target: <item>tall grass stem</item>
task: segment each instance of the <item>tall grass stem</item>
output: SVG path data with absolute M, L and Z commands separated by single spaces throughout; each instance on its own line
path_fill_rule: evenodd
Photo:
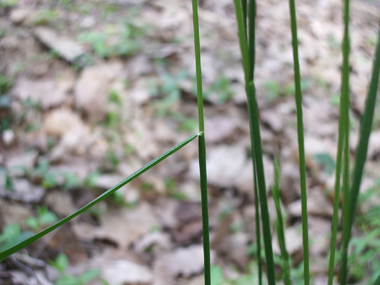
M 272 193 L 275 204 L 276 211 L 277 215 L 277 220 L 275 228 L 276 228 L 279 246 L 280 247 L 283 271 L 283 279 L 285 285 L 291 285 L 290 273 L 289 256 L 286 247 L 285 235 L 284 230 L 284 222 L 281 207 L 280 180 L 281 174 L 279 162 L 277 156 L 274 161 L 274 171 L 275 169 L 274 178 L 274 183 L 272 186 Z
M 361 180 L 363 175 L 364 165 L 367 157 L 369 137 L 371 133 L 378 88 L 380 71 L 380 27 L 379 29 L 376 50 L 373 65 L 371 79 L 367 95 L 364 112 L 361 121 L 359 139 L 354 161 L 354 166 L 352 174 L 351 186 L 349 194 L 348 208 L 349 210 L 343 213 L 343 218 L 345 222 L 343 222 L 343 244 L 342 249 L 341 280 L 341 285 L 347 284 L 347 280 L 348 272 L 347 268 L 348 254 L 348 247 L 353 223 L 356 210 L 357 201 L 360 188 Z
M 296 13 L 295 0 L 289 0 L 289 4 L 291 23 L 292 43 L 293 51 L 294 73 L 295 93 L 297 116 L 297 129 L 298 139 L 299 161 L 300 182 L 301 194 L 302 216 L 303 253 L 304 257 L 304 285 L 310 285 L 309 247 L 308 222 L 307 200 L 306 169 L 305 161 L 304 138 L 303 113 L 302 110 L 302 100 L 301 81 L 298 48 L 297 22 Z
M 242 62 L 245 78 L 245 86 L 247 97 L 251 143 L 253 162 L 256 168 L 260 205 L 263 233 L 268 284 L 271 285 L 275 284 L 275 276 L 273 255 L 271 229 L 267 199 L 262 153 L 260 126 L 260 121 L 254 83 L 251 73 L 252 67 L 251 68 L 252 63 L 248 49 L 248 44 L 244 25 L 243 14 L 240 0 L 234 0 L 235 9 L 238 28 L 238 34 L 242 57 Z
M 202 77 L 201 62 L 201 56 L 200 41 L 199 28 L 198 5 L 197 0 L 192 0 L 193 18 L 194 40 L 195 58 L 196 68 L 197 90 L 198 117 L 199 123 L 199 130 L 201 134 L 198 141 L 199 163 L 200 175 L 200 187 L 201 193 L 202 215 L 203 239 L 204 261 L 204 275 L 205 285 L 211 285 L 211 271 L 209 226 L 207 182 L 206 152 L 205 136 L 204 129 L 203 99 Z
M 259 197 L 258 190 L 257 175 L 256 168 L 254 163 L 253 161 L 254 175 L 254 187 L 255 207 L 255 213 L 256 233 L 256 248 L 257 256 L 258 276 L 258 284 L 261 285 L 263 284 L 262 277 L 262 261 L 261 244 L 261 240 L 260 219 L 260 210 Z
M 349 0 L 345 0 L 344 7 L 344 32 L 342 48 L 343 60 L 342 66 L 341 89 L 338 135 L 336 166 L 335 179 L 333 211 L 330 246 L 329 268 L 328 275 L 328 285 L 332 285 L 334 277 L 335 257 L 337 240 L 338 220 L 342 168 L 343 166 L 343 213 L 347 212 L 347 200 L 349 189 L 349 110 L 350 106 L 349 93 L 349 63 L 350 49 L 349 26 Z

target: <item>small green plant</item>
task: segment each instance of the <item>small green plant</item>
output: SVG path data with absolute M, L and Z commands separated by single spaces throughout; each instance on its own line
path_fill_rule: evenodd
M 69 261 L 67 257 L 64 253 L 59 253 L 55 260 L 49 263 L 59 271 L 61 275 L 59 279 L 55 282 L 55 285 L 85 285 L 92 281 L 98 277 L 100 272 L 98 269 L 92 269 L 88 270 L 84 273 L 82 275 L 78 276 L 71 275 L 66 273 L 66 271 L 69 265 Z
M 39 162 L 39 163 L 35 168 L 30 171 L 29 170 L 25 170 L 26 175 L 31 179 L 35 181 L 39 181 L 45 189 L 50 189 L 58 187 L 63 187 L 63 189 L 68 190 L 74 189 L 80 187 L 84 182 L 80 179 L 73 173 L 65 171 L 52 171 L 50 168 L 50 163 L 44 160 Z
M 207 99 L 215 93 L 218 103 L 222 104 L 233 98 L 234 94 L 234 92 L 230 85 L 230 80 L 224 75 L 219 76 L 204 93 L 204 98 Z
M 5 189 L 9 191 L 13 191 L 14 189 L 12 178 L 9 173 L 8 169 L 1 166 L 0 167 L 0 176 L 2 172 L 4 176 L 5 188 Z
M 117 56 L 128 56 L 133 54 L 138 51 L 141 47 L 141 42 L 142 38 L 146 35 L 147 28 L 137 25 L 132 21 L 126 21 L 121 27 L 117 26 L 110 26 L 104 30 L 99 32 L 86 32 L 79 36 L 79 40 L 84 43 L 90 44 L 95 53 L 100 57 L 105 58 Z
M 181 94 L 181 88 L 180 86 L 183 80 L 185 80 L 188 76 L 187 71 L 180 71 L 177 76 L 163 72 L 159 75 L 159 79 L 155 82 L 151 80 L 148 83 L 150 94 L 155 100 L 153 107 L 156 111 L 156 115 L 159 119 L 169 114 L 173 105 L 179 102 Z
M 51 225 L 58 221 L 57 217 L 53 212 L 49 211 L 47 207 L 38 207 L 37 210 L 37 216 L 32 216 L 25 219 L 24 224 L 29 228 L 36 232 L 47 226 Z
M 265 91 L 265 99 L 268 101 L 272 101 L 284 96 L 290 96 L 296 94 L 296 91 L 294 82 L 290 83 L 283 88 L 280 84 L 280 83 L 274 80 L 268 80 L 264 85 Z M 304 92 L 308 90 L 309 88 L 310 82 L 307 80 L 301 80 L 301 91 Z
M 316 162 L 321 165 L 326 174 L 330 176 L 331 175 L 334 173 L 336 166 L 336 164 L 332 156 L 328 153 L 319 153 L 315 155 L 313 157 Z
M 19 0 L 2 0 L 0 3 L 0 8 L 3 7 L 13 7 L 17 5 L 18 1 Z
M 166 179 L 164 180 L 167 191 L 167 194 L 171 197 L 180 200 L 187 200 L 188 198 L 186 194 L 178 190 L 177 184 L 175 180 L 173 179 Z
M 2 251 L 10 248 L 32 236 L 35 234 L 29 231 L 22 231 L 20 225 L 19 225 L 15 223 L 14 224 L 10 224 L 5 226 L 2 233 L 0 235 L 0 250 Z
M 49 25 L 57 21 L 58 15 L 57 11 L 49 9 L 43 9 L 39 11 L 38 11 L 33 20 L 34 24 L 37 25 Z

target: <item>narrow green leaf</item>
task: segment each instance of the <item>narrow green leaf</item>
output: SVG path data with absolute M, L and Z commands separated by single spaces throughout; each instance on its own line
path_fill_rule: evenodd
M 376 280 L 375 281 L 374 285 L 380 285 L 380 274 L 378 274 L 378 276 Z
M 256 27 L 255 23 L 256 17 L 256 1 L 254 0 L 250 0 L 249 3 L 249 7 L 248 14 L 249 12 L 248 18 L 249 22 L 248 37 L 249 45 L 248 43 L 249 51 L 249 57 L 251 61 L 250 72 L 250 79 L 253 80 L 254 78 L 255 58 L 255 31 Z
M 290 278 L 290 274 L 289 255 L 287 251 L 286 246 L 284 228 L 284 223 L 281 208 L 280 202 L 281 198 L 280 193 L 280 177 L 281 175 L 279 162 L 277 156 L 274 161 L 274 171 L 275 169 L 274 178 L 274 184 L 272 187 L 272 192 L 277 214 L 277 219 L 276 228 L 279 246 L 280 247 L 282 263 L 283 267 L 284 285 L 290 285 L 291 283 Z
M 251 73 L 253 61 L 250 60 L 250 56 L 248 52 L 248 46 L 247 39 L 244 27 L 243 13 L 240 0 L 234 0 L 236 16 L 238 25 L 238 34 L 242 57 L 242 61 L 245 77 L 245 87 L 247 96 L 250 130 L 252 154 L 254 169 L 256 168 L 260 206 L 263 232 L 267 275 L 269 285 L 275 284 L 275 276 L 273 254 L 271 239 L 271 229 L 267 199 L 262 153 L 261 139 L 259 114 L 254 83 Z M 255 48 L 253 46 L 249 48 Z
M 345 23 L 342 49 L 343 47 L 343 61 L 340 105 L 340 109 L 338 133 L 337 156 L 335 178 L 333 211 L 331 235 L 328 280 L 328 285 L 333 285 L 336 248 L 337 240 L 338 218 L 342 169 L 342 165 L 344 164 L 344 173 L 343 177 L 344 183 L 343 191 L 344 207 L 344 212 L 347 212 L 347 202 L 349 177 L 349 158 L 348 156 L 349 126 L 349 63 L 350 48 L 349 29 L 349 1 L 345 1 L 344 20 Z
M 260 220 L 260 212 L 258 186 L 257 179 L 257 175 L 255 163 L 253 163 L 254 171 L 254 185 L 255 205 L 255 213 L 256 233 L 256 246 L 257 256 L 258 276 L 258 284 L 261 285 L 263 284 L 262 277 L 262 260 L 261 245 L 261 241 Z
M 341 285 L 346 284 L 348 274 L 347 270 L 348 248 L 353 223 L 355 215 L 358 196 L 365 162 L 367 157 L 369 137 L 371 133 L 378 88 L 380 71 L 380 27 L 379 30 L 377 43 L 371 78 L 370 85 L 368 91 L 364 112 L 361 120 L 359 140 L 355 156 L 354 167 L 352 174 L 351 188 L 349 193 L 348 210 L 343 213 L 343 242 L 342 253 L 341 276 Z
M 199 30 L 198 3 L 196 0 L 192 0 L 193 18 L 194 39 L 195 57 L 196 66 L 197 100 L 198 108 L 199 130 L 200 132 L 204 132 L 204 125 L 203 102 L 203 94 L 202 79 L 201 60 L 200 41 Z
M 245 26 L 243 16 L 243 12 L 240 0 L 234 0 L 236 16 L 237 20 L 238 28 L 238 33 L 239 41 L 242 57 L 242 63 L 244 71 L 245 77 L 245 81 L 246 85 L 252 80 L 250 74 L 250 66 L 251 62 L 249 58 L 247 39 L 246 33 L 245 30 Z
M 210 248 L 208 204 L 206 158 L 206 148 L 204 128 L 203 99 L 202 82 L 201 59 L 198 11 L 198 4 L 197 0 L 192 0 L 193 18 L 194 39 L 195 57 L 196 67 L 197 89 L 198 118 L 199 122 L 199 129 L 200 133 L 198 143 L 200 178 L 201 201 L 202 207 L 202 216 L 203 238 L 204 262 L 204 275 L 205 285 L 211 285 L 211 271 Z
M 262 154 L 260 127 L 258 108 L 253 82 L 251 82 L 246 89 L 248 100 L 248 108 L 250 124 L 251 141 L 251 145 L 254 154 L 253 157 L 256 168 L 261 213 L 262 227 L 263 231 L 267 276 L 269 285 L 275 284 L 275 276 L 273 255 L 271 229 L 267 199 L 264 170 Z
M 344 0 L 343 14 L 344 22 L 344 33 L 342 47 L 343 58 L 342 69 L 341 103 L 343 106 L 342 112 L 340 115 L 344 121 L 344 128 L 343 133 L 344 137 L 343 174 L 343 207 L 342 220 L 343 234 L 342 257 L 340 275 L 341 275 L 340 280 L 341 284 L 347 284 L 347 252 L 349 240 L 348 232 L 350 211 L 354 211 L 354 209 L 349 207 L 349 183 L 348 179 L 349 171 L 348 161 L 349 149 L 348 151 L 349 133 L 349 82 L 350 68 L 349 64 L 350 50 L 350 34 L 349 30 L 350 14 L 350 0 Z M 339 197 L 335 197 L 335 199 L 339 199 Z M 347 241 L 347 248 L 345 246 Z M 342 100 L 346 100 L 343 103 Z
M 303 116 L 302 107 L 302 96 L 301 81 L 298 48 L 297 22 L 296 13 L 295 0 L 289 0 L 289 5 L 291 21 L 292 44 L 293 50 L 295 93 L 297 116 L 297 129 L 298 139 L 299 161 L 300 182 L 301 194 L 302 216 L 303 251 L 304 263 L 304 285 L 310 285 L 309 247 L 308 222 L 307 200 L 306 169 L 305 161 L 304 138 Z
M 244 22 L 245 30 L 247 34 L 247 0 L 241 0 L 242 10 Z
M 252 156 L 254 183 L 255 209 L 256 238 L 257 263 L 258 269 L 258 284 L 261 285 L 263 284 L 262 275 L 262 263 L 261 242 L 260 219 L 260 209 L 258 188 L 257 175 L 253 149 L 253 145 L 254 141 L 253 132 L 251 132 L 251 140 Z M 254 80 L 255 58 L 255 31 L 256 27 L 255 23 L 256 17 L 256 0 L 249 0 L 248 15 L 248 25 L 249 25 L 247 33 L 248 35 L 248 41 L 249 57 L 251 61 L 250 68 L 250 74 L 249 76 L 251 80 Z
M 138 170 L 115 186 L 108 190 L 92 201 L 74 213 L 59 221 L 53 225 L 47 228 L 12 247 L 8 249 L 4 250 L 0 252 L 0 261 L 12 254 L 23 248 L 27 246 L 33 242 L 71 220 L 77 216 L 106 198 L 107 197 L 139 176 L 159 163 L 192 141 L 196 138 L 201 136 L 201 133 L 196 133 L 191 136 L 185 140 L 173 147 L 166 152 L 156 158 Z

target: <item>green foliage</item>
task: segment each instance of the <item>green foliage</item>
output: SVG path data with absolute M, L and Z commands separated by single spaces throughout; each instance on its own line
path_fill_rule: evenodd
M 204 93 L 204 97 L 206 100 L 215 93 L 219 104 L 222 104 L 233 98 L 234 94 L 234 92 L 230 85 L 230 81 L 229 80 L 225 75 L 222 75 L 216 79 L 211 85 L 208 89 L 206 89 Z
M 19 0 L 1 0 L 0 3 L 0 8 L 11 7 L 13 7 L 17 5 L 18 1 Z
M 59 221 L 51 226 L 28 238 L 8 248 L 1 249 L 0 254 L 0 261 L 12 254 L 25 247 L 47 234 L 61 226 L 92 207 L 111 195 L 119 189 L 127 184 L 162 161 L 192 141 L 200 136 L 200 133 L 196 133 L 189 137 L 185 140 L 173 147 L 138 170 L 121 182 L 105 192 L 95 199 L 75 212 Z
M 47 9 L 43 9 L 39 11 L 38 11 L 33 20 L 34 24 L 37 25 L 48 25 L 52 24 L 56 22 L 58 17 L 58 14 L 56 10 Z
M 100 57 L 107 58 L 117 56 L 128 56 L 133 54 L 138 51 L 141 47 L 141 41 L 143 37 L 147 35 L 147 27 L 140 26 L 135 24 L 133 20 L 125 22 L 121 27 L 115 26 L 109 26 L 102 31 L 96 32 L 86 32 L 79 36 L 79 40 L 84 43 L 90 44 L 95 53 Z
M 160 74 L 158 81 L 149 80 L 147 81 L 148 87 L 150 91 L 150 95 L 154 98 L 154 102 L 152 105 L 155 112 L 157 118 L 161 118 L 167 116 L 175 120 L 178 124 L 178 131 L 192 132 L 196 129 L 197 123 L 194 119 L 186 116 L 180 112 L 172 111 L 173 105 L 178 104 L 180 100 L 181 96 L 181 85 L 184 80 L 188 78 L 188 72 L 183 70 L 176 75 L 172 75 L 164 72 Z
M 161 73 L 157 82 L 151 81 L 153 80 L 148 81 L 148 85 L 150 92 L 150 94 L 155 100 L 153 107 L 156 111 L 156 117 L 161 118 L 169 114 L 172 106 L 177 103 L 180 99 L 181 93 L 181 89 L 180 85 L 188 76 L 187 71 L 183 70 L 176 75 L 172 75 L 164 72 Z
M 280 84 L 280 83 L 274 80 L 268 80 L 264 85 L 265 91 L 266 91 L 264 96 L 267 101 L 272 101 L 282 97 L 295 95 L 296 91 L 294 82 L 290 83 L 283 88 Z M 300 83 L 301 85 L 301 92 L 306 92 L 309 88 L 310 84 L 309 80 L 305 79 L 302 79 Z
M 15 224 L 10 224 L 5 226 L 2 233 L 0 235 L 0 250 L 2 251 L 10 248 L 14 246 L 32 236 L 33 236 L 33 233 L 28 231 L 23 232 L 18 224 L 14 223 Z
M 68 274 L 66 274 L 66 271 L 69 265 L 69 261 L 67 257 L 64 253 L 61 253 L 57 256 L 55 261 L 51 261 L 50 264 L 56 268 L 60 273 L 61 275 L 59 279 L 55 282 L 55 285 L 85 285 L 92 281 L 98 277 L 100 272 L 98 269 L 92 269 L 88 270 L 81 275 L 80 276 L 76 276 Z
M 186 200 L 188 199 L 187 195 L 179 190 L 178 189 L 176 181 L 173 179 L 166 179 L 164 180 L 167 191 L 168 196 L 180 200 Z
M 12 191 L 14 190 L 13 183 L 12 179 L 7 169 L 1 166 L 0 167 L 0 173 L 3 172 L 5 185 L 3 185 L 8 191 Z
M 49 211 L 47 207 L 38 207 L 37 210 L 37 217 L 33 216 L 25 219 L 24 224 L 31 229 L 36 232 L 40 230 L 44 227 L 53 224 L 58 221 L 57 217 L 53 212 Z
M 290 257 L 287 251 L 286 246 L 284 228 L 284 221 L 282 213 L 281 204 L 280 181 L 280 175 L 281 177 L 279 161 L 278 161 L 277 156 L 274 161 L 274 167 L 275 171 L 274 178 L 274 183 L 272 186 L 272 193 L 275 204 L 276 211 L 277 215 L 277 220 L 275 224 L 275 227 L 277 234 L 278 241 L 281 252 L 280 264 L 283 270 L 282 274 L 283 274 L 282 280 L 284 280 L 284 284 L 289 285 L 291 284 L 290 273 Z
M 12 86 L 13 85 L 11 80 L 7 78 L 7 77 L 0 74 L 0 95 L 5 95 L 9 90 Z
M 336 164 L 332 156 L 328 153 L 321 153 L 314 155 L 314 157 L 313 157 L 316 162 L 321 165 L 326 174 L 330 176 L 331 175 L 334 173 L 336 166 Z
M 63 189 L 68 190 L 74 189 L 81 186 L 85 183 L 82 181 L 73 173 L 65 171 L 54 171 L 50 170 L 50 163 L 44 160 L 39 162 L 39 163 L 35 168 L 30 171 L 26 171 L 27 176 L 36 181 L 40 181 L 41 185 L 46 189 L 52 189 L 58 187 L 63 187 Z

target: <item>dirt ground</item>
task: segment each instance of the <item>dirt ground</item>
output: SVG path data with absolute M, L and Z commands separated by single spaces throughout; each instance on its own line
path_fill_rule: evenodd
M 0 117 L 2 124 L 0 163 L 0 244 L 40 230 L 80 208 L 168 149 L 197 131 L 197 115 L 191 1 L 167 0 L 2 0 L 0 8 Z M 203 285 L 202 233 L 197 144 L 193 142 L 85 213 L 0 264 L 0 284 L 155 284 Z M 199 10 L 205 104 L 205 117 L 213 272 L 215 284 L 255 284 L 257 274 L 255 245 L 256 239 L 254 198 L 248 120 L 233 1 L 201 0 Z M 308 203 L 313 284 L 326 284 L 332 209 L 340 84 L 342 24 L 341 0 L 304 0 L 297 3 L 307 165 Z M 286 243 L 292 257 L 294 285 L 302 280 L 302 258 L 301 215 L 296 124 L 288 1 L 266 0 L 257 2 L 257 62 L 255 79 L 260 109 L 262 142 L 271 218 L 274 224 L 276 216 L 270 189 L 273 178 L 273 158 L 279 157 L 282 172 L 281 185 L 283 208 L 286 219 Z M 380 204 L 380 143 L 380 110 L 377 106 L 352 246 L 351 281 L 356 284 L 370 284 L 372 275 L 380 271 L 379 231 L 375 226 Z M 351 20 L 351 154 L 354 154 L 371 68 L 380 14 L 379 1 L 353 1 Z M 279 253 L 276 237 L 273 233 L 274 252 Z

